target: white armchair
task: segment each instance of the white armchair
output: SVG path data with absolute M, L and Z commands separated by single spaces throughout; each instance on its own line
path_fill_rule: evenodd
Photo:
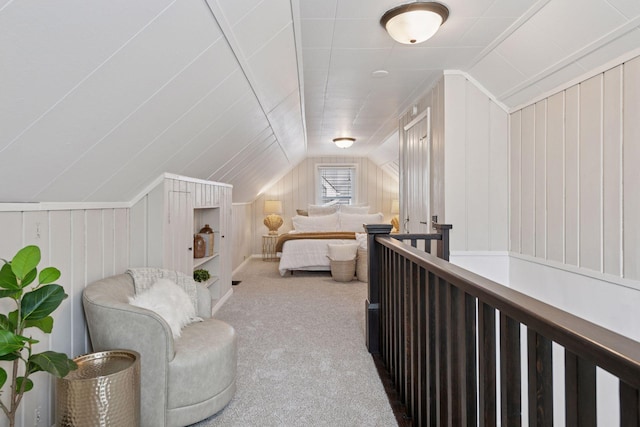
M 83 292 L 83 303 L 93 350 L 128 349 L 137 351 L 141 356 L 141 425 L 150 427 L 167 426 L 183 426 L 197 422 L 210 416 L 221 410 L 233 397 L 236 387 L 236 359 L 237 347 L 235 331 L 230 325 L 211 317 L 211 301 L 209 291 L 198 285 L 198 315 L 205 321 L 188 324 L 182 331 L 180 338 L 174 339 L 168 324 L 154 312 L 130 305 L 128 301 L 134 294 L 133 280 L 127 273 L 103 279 L 88 285 Z

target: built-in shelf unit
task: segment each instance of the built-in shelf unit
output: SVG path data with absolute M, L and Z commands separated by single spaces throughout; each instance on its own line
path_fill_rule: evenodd
M 190 274 L 196 269 L 207 269 L 212 277 L 203 285 L 209 288 L 214 313 L 232 293 L 231 282 L 231 206 L 232 185 L 202 180 L 171 174 L 165 174 L 132 208 L 130 217 L 131 231 L 131 263 L 132 267 L 141 266 L 158 267 L 175 270 Z M 213 255 L 202 258 L 194 258 L 194 237 L 207 223 L 214 231 Z

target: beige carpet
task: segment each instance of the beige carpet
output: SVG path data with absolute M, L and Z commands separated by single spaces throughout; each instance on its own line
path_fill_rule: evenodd
M 236 328 L 239 340 L 237 391 L 234 398 L 222 412 L 193 426 L 393 426 L 397 425 L 372 359 L 366 349 L 364 335 L 364 310 L 367 291 L 365 282 L 340 283 L 333 281 L 328 273 L 297 273 L 293 276 L 281 277 L 277 270 L 277 263 L 254 259 L 233 278 L 243 282 L 233 288 L 234 294 L 216 315 Z

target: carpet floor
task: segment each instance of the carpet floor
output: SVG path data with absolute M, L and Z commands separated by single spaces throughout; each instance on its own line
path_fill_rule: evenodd
M 333 281 L 328 273 L 299 272 L 292 276 L 280 277 L 276 263 L 253 259 L 233 278 L 243 282 L 234 288 L 232 296 L 214 316 L 235 327 L 238 337 L 238 359 L 237 392 L 225 409 L 212 417 L 193 425 L 193 427 L 232 426 L 397 426 L 395 418 L 372 359 L 366 348 L 364 335 L 366 284 L 358 281 L 343 283 Z

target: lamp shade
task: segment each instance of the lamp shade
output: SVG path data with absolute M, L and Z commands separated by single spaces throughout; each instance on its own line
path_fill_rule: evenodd
M 265 215 L 272 214 L 281 214 L 282 212 L 282 202 L 278 200 L 265 200 L 264 207 L 264 213 Z
M 391 213 L 394 214 L 399 214 L 399 201 L 398 199 L 394 199 L 393 201 L 392 199 L 391 209 Z
M 449 13 L 448 9 L 444 5 L 433 2 L 416 2 L 399 6 L 388 11 L 382 16 L 380 23 L 394 40 L 404 44 L 414 44 L 423 42 L 432 37 L 438 30 L 448 17 Z
M 333 139 L 333 141 L 336 145 L 337 147 L 342 148 L 348 148 L 352 146 L 355 141 L 355 138 L 345 137 L 339 137 L 341 138 L 337 138 Z

